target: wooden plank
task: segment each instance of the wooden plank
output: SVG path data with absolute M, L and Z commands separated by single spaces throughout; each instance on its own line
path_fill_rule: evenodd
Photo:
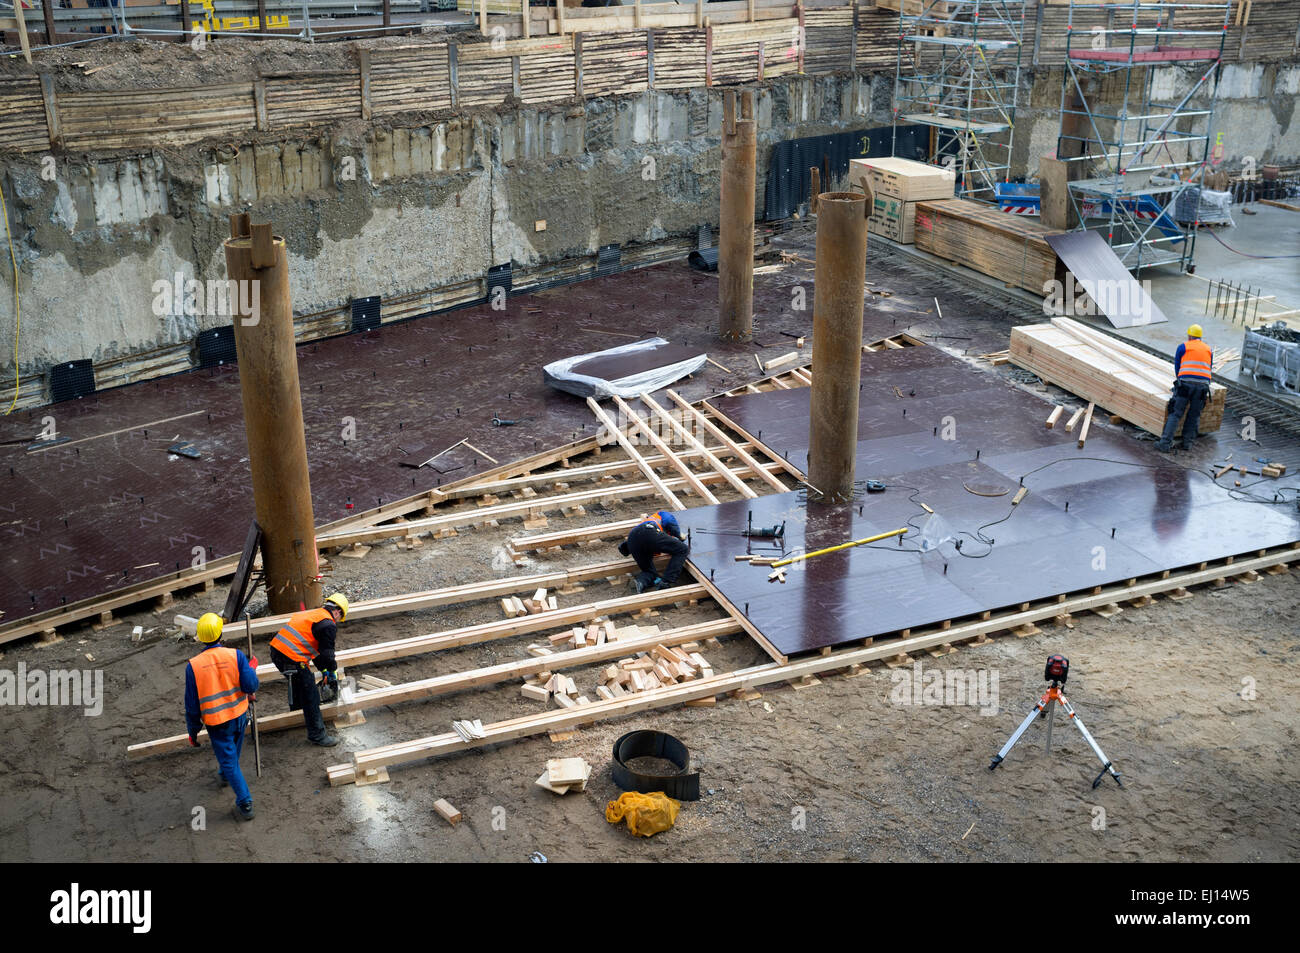
M 629 559 L 621 559 L 565 570 L 461 585 L 369 600 L 357 600 L 350 604 L 348 623 L 440 606 L 459 605 L 474 601 L 495 599 L 525 592 L 530 593 L 540 587 L 559 588 L 581 582 L 632 573 L 636 568 L 635 562 Z M 291 614 L 280 614 L 250 620 L 251 635 L 266 635 L 276 633 L 288 620 Z M 196 633 L 196 619 L 178 614 L 175 621 L 188 634 Z
M 371 50 L 362 48 L 358 52 L 360 75 L 360 90 L 361 118 L 366 119 L 371 119 Z
M 717 505 L 718 500 L 686 465 L 645 422 L 638 413 L 625 402 L 621 397 L 615 396 L 613 400 L 629 421 L 668 461 L 671 466 L 679 472 L 691 488 L 710 505 Z
M 53 74 L 42 72 L 40 76 L 40 84 L 47 125 L 49 142 L 52 149 L 61 149 L 63 145 L 63 135 L 59 115 Z
M 1078 448 L 1082 449 L 1085 445 L 1093 415 L 1094 407 L 1094 403 L 1089 403 L 1084 417 L 1077 443 Z
M 670 389 L 666 391 L 668 398 L 690 416 L 693 422 L 730 449 L 732 453 L 746 465 L 754 475 L 779 492 L 788 492 L 788 488 L 777 478 L 728 436 L 674 390 Z M 752 440 L 748 442 L 754 446 L 760 446 Z
M 731 691 L 750 691 L 760 686 L 795 679 L 966 640 L 983 638 L 989 632 L 1004 631 L 1065 613 L 1079 612 L 1115 602 L 1205 582 L 1223 575 L 1225 569 L 1218 566 L 1129 586 L 1106 587 L 1100 592 L 1058 601 L 1048 600 L 1038 606 L 866 648 L 841 650 L 789 664 L 771 663 L 649 692 L 594 703 L 580 712 L 556 712 L 513 719 L 485 726 L 485 738 L 467 742 L 454 733 L 427 737 L 355 753 L 352 765 L 332 765 L 328 770 L 331 784 L 350 783 L 359 770 L 407 763 L 536 734 L 663 707 Z M 1234 565 L 1234 573 L 1260 569 L 1300 559 L 1300 550 L 1289 548 Z
M 648 394 L 641 394 L 640 399 L 659 419 L 667 423 L 669 427 L 697 453 L 702 455 L 709 464 L 746 498 L 756 498 L 757 494 L 737 476 L 710 451 L 684 426 Z
M 579 667 L 648 650 L 658 643 L 677 645 L 695 640 L 737 634 L 742 631 L 741 626 L 729 617 L 693 624 L 612 643 L 442 675 L 355 693 L 351 701 L 322 705 L 322 715 L 326 721 L 335 720 L 353 712 L 361 712 L 407 702 L 427 699 L 470 689 L 509 682 L 557 669 Z M 134 760 L 160 754 L 191 750 L 186 733 L 128 746 L 127 757 Z M 258 729 L 262 733 L 293 729 L 303 724 L 301 711 L 289 711 L 258 717 Z M 544 691 L 538 700 L 545 700 L 548 693 Z
M 1046 429 L 1053 429 L 1065 410 L 1063 405 L 1056 406 L 1047 419 L 1046 424 Z
M 631 459 L 637 462 L 638 466 L 649 482 L 674 510 L 682 510 L 686 508 L 671 490 L 664 484 L 622 431 L 592 397 L 587 397 L 587 404 L 597 418 L 617 441 Z
M 702 403 L 706 410 L 732 430 L 742 435 L 747 440 L 762 448 L 779 466 L 801 482 L 805 481 L 805 475 L 794 464 L 777 454 L 757 439 L 754 435 L 750 434 L 706 400 Z
M 360 665 L 429 653 L 440 650 L 542 631 L 579 622 L 589 622 L 601 615 L 628 613 L 708 595 L 704 586 L 686 585 L 554 610 L 548 610 L 520 618 L 489 622 L 345 650 L 335 653 L 340 666 Z M 282 677 L 273 664 L 260 665 L 257 672 L 260 679 L 276 679 Z

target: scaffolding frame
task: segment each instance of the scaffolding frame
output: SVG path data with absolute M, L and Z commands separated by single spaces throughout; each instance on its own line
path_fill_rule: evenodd
M 1180 198 L 1210 162 L 1214 112 L 1231 9 L 1231 0 L 1122 0 L 1105 3 L 1069 0 L 1057 157 L 1068 164 L 1068 194 L 1081 231 L 1089 229 L 1088 220 L 1104 220 L 1104 238 L 1130 271 L 1175 263 L 1181 272 L 1193 270 L 1197 222 L 1181 226 L 1176 213 Z M 1179 98 L 1157 101 L 1157 80 L 1165 66 L 1194 67 L 1191 88 Z M 1104 93 L 1087 91 L 1095 79 L 1098 86 L 1121 90 L 1116 102 L 1103 102 Z M 1105 25 L 1084 23 L 1083 14 L 1105 14 Z
M 952 168 L 957 176 L 955 192 L 958 197 L 997 202 L 997 185 L 1009 180 L 1025 25 L 1025 0 L 899 0 L 900 13 L 893 109 L 895 137 L 899 124 L 921 124 L 931 127 L 930 163 Z

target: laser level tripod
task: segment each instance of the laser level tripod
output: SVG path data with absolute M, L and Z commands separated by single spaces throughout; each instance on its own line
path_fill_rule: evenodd
M 1118 786 L 1122 787 L 1121 777 L 1076 713 L 1062 690 L 1069 674 L 1069 659 L 1057 654 L 1048 657 L 1043 677 L 1050 682 L 1050 686 L 1035 706 L 1001 749 L 993 758 L 989 768 L 990 772 L 998 766 L 1037 717 L 1048 717 L 1046 753 L 1050 753 L 1050 749 L 1055 709 L 1051 702 L 1056 701 L 1065 711 L 1069 719 L 1078 729 L 1103 765 L 1103 769 L 1093 781 L 1092 788 L 1097 788 L 1107 773 L 1114 777 Z

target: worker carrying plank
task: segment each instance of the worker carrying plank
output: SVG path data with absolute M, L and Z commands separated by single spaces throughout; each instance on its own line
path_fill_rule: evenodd
M 338 738 L 326 732 L 320 708 L 321 701 L 332 701 L 338 694 L 335 651 L 338 623 L 346 619 L 350 603 L 342 593 L 333 593 L 321 608 L 294 613 L 270 642 L 271 661 L 285 677 L 289 690 L 289 709 L 303 711 L 309 741 L 317 746 L 330 747 L 338 745 Z M 323 690 L 319 689 L 311 674 L 311 663 L 323 674 Z
M 248 659 L 240 650 L 221 645 L 223 621 L 217 613 L 206 613 L 197 622 L 197 640 L 205 645 L 204 650 L 187 663 L 185 677 L 185 711 L 190 744 L 199 748 L 198 734 L 206 728 L 224 783 L 230 785 L 237 799 L 233 813 L 237 820 L 251 821 L 254 816 L 252 797 L 239 763 L 248 721 L 249 698 L 258 690 L 257 658 Z
M 1200 415 L 1209 395 L 1209 388 L 1212 377 L 1212 349 L 1202 341 L 1203 330 L 1199 324 L 1192 324 L 1187 330 L 1188 340 L 1179 346 L 1174 357 L 1176 377 L 1172 397 L 1167 406 L 1167 415 L 1161 438 L 1156 447 L 1157 451 L 1170 452 L 1173 438 L 1185 410 L 1187 416 L 1182 429 L 1182 450 L 1189 450 L 1198 433 Z
M 679 524 L 671 512 L 659 511 L 653 515 L 647 517 L 631 530 L 626 540 L 619 547 L 619 552 L 634 559 L 640 571 L 629 583 L 629 588 L 639 593 L 652 589 L 664 589 L 676 584 L 690 550 L 688 543 L 682 538 Z M 656 554 L 667 554 L 671 558 L 662 575 L 657 574 L 653 561 Z

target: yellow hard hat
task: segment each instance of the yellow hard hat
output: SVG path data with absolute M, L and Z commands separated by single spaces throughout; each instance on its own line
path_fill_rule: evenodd
M 327 597 L 326 601 L 333 603 L 341 610 L 341 621 L 346 620 L 349 609 L 349 603 L 346 597 L 341 593 L 335 593 Z
M 1198 324 L 1193 324 L 1187 328 L 1187 334 L 1189 338 L 1203 338 L 1203 328 Z
M 215 613 L 209 612 L 201 616 L 197 623 L 197 640 L 206 644 L 211 644 L 221 638 L 224 623 L 222 617 Z

